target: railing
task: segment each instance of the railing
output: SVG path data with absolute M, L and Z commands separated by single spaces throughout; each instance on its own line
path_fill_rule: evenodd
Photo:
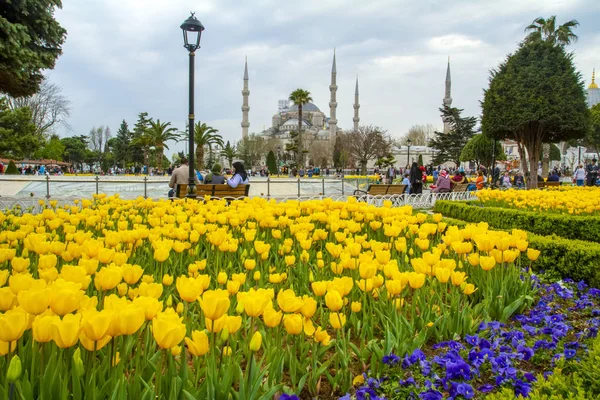
M 100 176 L 89 177 L 63 176 L 5 176 L 0 176 L 0 182 L 25 182 L 29 184 L 7 196 L 22 198 L 51 199 L 65 197 L 76 193 L 78 197 L 89 197 L 93 194 L 105 193 L 109 195 L 118 193 L 124 198 L 135 198 L 139 196 L 158 199 L 167 197 L 169 177 L 165 176 L 154 177 L 150 176 L 138 177 Z M 251 181 L 250 195 L 279 199 L 289 197 L 294 195 L 299 198 L 306 196 L 342 196 L 351 194 L 358 189 L 364 189 L 374 182 L 368 179 L 316 178 L 270 178 L 253 177 Z M 4 197 L 8 195 L 5 189 L 4 193 L 0 192 L 0 196 Z M 73 184 L 78 184 L 75 188 Z
M 415 194 L 389 195 L 375 196 L 367 195 L 357 197 L 358 201 L 363 201 L 378 206 L 382 206 L 385 201 L 391 201 L 393 206 L 402 206 L 409 205 L 415 208 L 431 208 L 437 200 L 474 200 L 477 198 L 473 192 L 453 192 L 449 193 L 435 193 Z M 40 200 L 28 198 L 0 197 L 0 210 L 16 210 L 22 212 L 39 213 L 45 206 L 40 204 Z M 293 196 L 281 197 L 276 200 L 281 202 L 290 201 L 321 200 L 326 198 L 330 198 L 335 201 L 345 201 L 350 197 L 355 197 L 346 195 L 340 196 L 322 196 L 324 195 L 310 196 L 307 195 L 303 196 Z M 69 205 L 71 206 L 76 205 L 76 201 L 81 200 L 81 196 L 68 196 L 54 199 L 58 207 Z

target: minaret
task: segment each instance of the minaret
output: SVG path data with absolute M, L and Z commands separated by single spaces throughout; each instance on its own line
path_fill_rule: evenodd
M 451 84 L 450 63 L 449 58 L 448 56 L 448 61 L 446 77 L 445 84 L 445 96 L 443 100 L 444 107 L 445 106 L 446 106 L 450 107 L 452 103 L 451 90 Z M 443 132 L 446 133 L 450 132 L 451 128 L 450 124 L 448 121 L 444 121 L 444 128 Z
M 329 127 L 330 133 L 330 140 L 334 140 L 337 130 L 336 107 L 337 109 L 336 94 L 337 90 L 336 77 L 337 74 L 336 69 L 336 63 L 335 48 L 334 51 L 333 62 L 332 66 L 330 90 L 330 103 L 329 101 L 330 111 Z
M 241 108 L 242 112 L 242 120 L 241 124 L 242 130 L 242 138 L 248 138 L 248 132 L 249 125 L 248 115 L 249 109 L 248 99 L 250 92 L 248 88 L 249 79 L 248 74 L 247 57 L 246 57 L 244 73 L 244 81 L 242 93 L 243 97 L 243 104 Z
M 354 130 L 357 130 L 359 126 L 359 120 L 360 122 L 359 113 L 359 107 L 360 109 L 359 100 L 359 99 L 358 76 L 356 79 L 355 95 L 354 110 L 354 116 L 353 120 L 354 126 L 353 125 Z
M 591 84 L 589 86 L 587 92 L 587 99 L 588 107 L 592 107 L 597 104 L 600 104 L 600 90 L 597 83 L 595 81 L 595 69 L 593 69 L 592 78 Z

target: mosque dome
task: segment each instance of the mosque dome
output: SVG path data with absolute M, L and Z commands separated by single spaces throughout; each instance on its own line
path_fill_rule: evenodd
M 315 104 L 308 102 L 310 103 L 304 103 L 302 107 L 302 111 L 305 112 L 320 112 L 320 110 Z M 298 111 L 298 106 L 294 104 L 289 109 L 289 111 L 293 112 L 294 111 Z

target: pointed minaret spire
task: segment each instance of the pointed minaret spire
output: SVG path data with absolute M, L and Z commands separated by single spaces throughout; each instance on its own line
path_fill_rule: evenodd
M 360 109 L 359 100 L 359 92 L 358 81 L 358 77 L 357 75 L 356 82 L 355 93 L 354 112 L 354 116 L 353 121 L 354 125 L 353 126 L 354 130 L 357 130 L 359 126 L 359 120 L 360 122 L 359 113 L 359 107 Z
M 336 107 L 337 109 L 336 93 L 338 89 L 336 75 L 337 77 L 336 64 L 336 60 L 335 47 L 334 52 L 333 59 L 331 76 L 330 93 L 330 100 L 329 104 L 330 108 L 330 113 L 329 126 L 330 134 L 329 136 L 330 140 L 334 140 L 337 130 Z
M 242 120 L 241 124 L 242 130 L 242 137 L 245 138 L 248 136 L 249 120 L 248 121 L 249 105 L 248 100 L 250 92 L 248 88 L 249 78 L 248 73 L 247 56 L 246 58 L 244 72 L 244 76 L 243 80 L 244 80 L 242 93 L 243 97 L 243 104 L 241 108 L 242 112 Z
M 445 95 L 443 99 L 443 106 L 451 107 L 452 102 L 451 91 L 451 84 L 450 61 L 450 57 L 448 57 L 448 61 L 447 68 L 445 84 Z M 444 133 L 448 133 L 451 129 L 449 122 L 444 120 Z
M 589 85 L 588 89 L 598 89 L 598 86 L 595 81 L 595 68 L 593 68 L 591 84 Z

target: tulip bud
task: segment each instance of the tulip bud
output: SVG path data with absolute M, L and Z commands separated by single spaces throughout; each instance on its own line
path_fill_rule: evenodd
M 18 355 L 14 355 L 11 360 L 8 368 L 6 377 L 9 382 L 13 382 L 17 380 L 21 376 L 22 368 L 21 361 Z
M 236 306 L 236 310 L 235 310 L 237 314 L 242 314 L 244 311 L 244 307 L 242 303 L 240 302 L 238 302 Z
M 77 348 L 74 353 L 73 356 L 74 366 L 75 372 L 78 377 L 82 377 L 84 373 L 84 368 L 80 353 L 80 348 Z
M 167 299 L 166 303 L 167 307 L 172 307 L 173 303 L 172 297 L 170 294 L 169 297 Z
M 253 278 L 255 281 L 259 281 L 261 276 L 260 271 L 255 271 L 253 275 Z
M 262 342 L 262 336 L 260 332 L 256 331 L 253 335 L 251 339 L 249 347 L 252 352 L 255 352 L 259 350 L 261 346 Z
M 221 332 L 221 339 L 224 343 L 225 342 L 228 340 L 229 336 L 229 331 L 227 327 L 226 328 L 225 326 Z

